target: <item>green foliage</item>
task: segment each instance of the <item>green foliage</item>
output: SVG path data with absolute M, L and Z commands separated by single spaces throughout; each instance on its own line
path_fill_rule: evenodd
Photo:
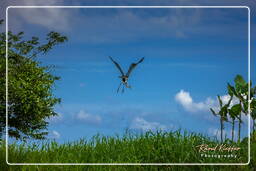
M 235 119 L 239 117 L 237 116 L 241 113 L 242 109 L 241 104 L 236 104 L 232 106 L 230 110 L 229 108 L 229 114 L 232 119 Z
M 45 54 L 56 45 L 60 43 L 65 42 L 67 38 L 55 32 L 51 32 L 47 35 L 45 44 L 40 43 L 38 37 L 33 37 L 29 40 L 23 40 L 24 33 L 20 32 L 17 34 L 13 34 L 12 32 L 8 32 L 8 125 L 9 131 L 8 129 L 9 136 L 19 139 L 24 140 L 28 138 L 43 139 L 48 134 L 46 130 L 48 123 L 46 119 L 56 115 L 53 109 L 54 105 L 60 102 L 60 99 L 55 97 L 52 92 L 54 83 L 59 77 L 52 75 L 50 66 L 44 66 L 35 58 L 40 54 Z M 6 100 L 6 91 L 5 87 L 6 69 L 6 54 L 5 33 L 0 33 L 0 111 L 0 135 L 4 133 L 6 114 L 6 108 L 5 104 Z
M 252 83 L 251 82 L 247 83 L 243 78 L 241 75 L 237 75 L 234 80 L 235 84 L 235 86 L 233 86 L 228 83 L 227 87 L 229 95 L 233 95 L 237 97 L 239 99 L 240 103 L 240 107 L 237 105 L 236 109 L 230 110 L 231 117 L 233 117 L 233 115 L 237 114 L 239 121 L 239 135 L 240 133 L 241 119 L 241 115 L 242 113 L 247 114 L 249 113 L 248 109 L 249 107 L 249 102 L 250 104 L 250 113 L 253 120 L 253 131 L 255 131 L 256 109 L 256 102 L 255 98 L 256 94 L 256 87 L 252 87 Z M 250 91 L 248 91 L 248 87 L 249 89 Z M 250 96 L 249 93 L 250 92 Z
M 162 132 L 160 131 L 156 132 L 148 132 L 141 134 L 136 134 L 128 131 L 124 136 L 107 137 L 98 135 L 94 136 L 91 140 L 81 139 L 78 141 L 59 144 L 55 141 L 51 142 L 45 142 L 39 145 L 37 144 L 9 144 L 9 162 L 23 163 L 207 163 L 246 163 L 248 160 L 248 143 L 246 138 L 240 143 L 234 143 L 229 141 L 225 141 L 224 144 L 235 147 L 240 147 L 242 150 L 230 152 L 224 151 L 222 152 L 218 151 L 204 152 L 208 154 L 236 154 L 238 158 L 227 158 L 201 157 L 201 153 L 196 146 L 204 144 L 214 147 L 221 144 L 215 139 L 210 139 L 209 137 L 199 134 L 176 131 L 177 132 Z M 0 163 L 5 159 L 4 153 L 0 153 Z M 85 169 L 89 166 L 77 166 L 79 171 Z M 3 143 L 0 147 L 0 151 L 5 151 L 5 146 Z M 241 170 L 242 167 L 235 166 L 235 170 Z M 24 170 L 29 170 L 28 166 L 22 166 Z M 70 170 L 71 168 L 62 166 L 62 169 Z M 2 166 L 2 170 L 7 170 L 6 166 Z M 215 169 L 211 168 L 211 170 L 216 170 L 219 168 L 215 166 Z M 251 155 L 254 156 L 255 152 L 255 148 Z M 30 168 L 35 170 L 34 166 L 30 166 Z M 129 170 L 133 170 L 130 165 Z M 253 168 L 255 163 L 250 167 Z M 251 145 L 255 145 L 254 141 Z M 110 166 L 102 166 L 107 168 Z M 152 166 L 153 170 L 156 166 Z M 249 169 L 249 166 L 245 167 Z
M 237 96 L 237 94 L 235 88 L 228 83 L 227 90 L 228 88 L 228 93 L 231 97 L 233 95 Z
M 218 97 L 219 107 L 219 111 L 217 112 L 215 112 L 211 107 L 210 110 L 214 116 L 219 116 L 220 118 L 220 123 L 221 137 L 221 141 L 223 141 L 223 135 L 224 125 L 224 121 L 227 122 L 228 120 L 228 115 L 229 109 L 228 109 L 232 100 L 233 96 L 233 94 L 230 98 L 227 104 L 223 105 L 223 103 L 220 96 L 218 94 L 217 99 Z
M 255 94 L 251 94 L 251 97 L 249 97 L 248 88 L 249 84 L 245 81 L 241 75 L 237 75 L 234 80 L 235 84 L 235 86 L 233 86 L 228 83 L 227 90 L 228 88 L 228 93 L 237 97 L 241 103 L 242 105 L 242 112 L 246 113 L 247 115 L 248 111 L 248 100 L 251 100 L 254 95 Z M 252 93 L 255 91 L 253 90 L 250 92 Z M 251 82 L 250 84 L 250 90 L 251 88 Z
M 254 98 L 253 98 L 250 104 L 251 110 L 251 117 L 254 119 L 256 119 L 256 99 Z

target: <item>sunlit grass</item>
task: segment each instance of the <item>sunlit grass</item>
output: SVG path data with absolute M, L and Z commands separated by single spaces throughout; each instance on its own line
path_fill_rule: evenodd
M 19 144 L 15 143 L 9 144 L 9 162 L 12 163 L 206 163 L 204 162 L 211 163 L 246 163 L 248 154 L 247 153 L 247 139 L 245 139 L 240 143 L 235 143 L 227 140 L 222 144 L 233 145 L 242 149 L 231 153 L 237 155 L 237 158 L 218 158 L 208 157 L 208 158 L 200 156 L 203 152 L 199 152 L 197 146 L 201 144 L 207 144 L 213 147 L 221 143 L 216 140 L 218 139 L 211 138 L 204 135 L 178 131 L 174 132 L 165 132 L 159 131 L 155 132 L 137 133 L 127 131 L 123 136 L 118 136 L 110 137 L 98 135 L 89 140 L 81 139 L 78 141 L 68 143 L 60 144 L 54 141 L 45 142 L 40 145 L 36 144 Z M 30 167 L 26 166 L 13 166 L 9 167 L 5 164 L 1 164 L 0 170 L 6 170 L 12 168 L 21 168 L 34 170 L 35 166 Z M 5 145 L 3 141 L 0 148 L 1 153 L 0 157 L 1 163 L 5 163 Z M 205 152 L 208 154 L 232 154 L 227 152 Z M 72 167 L 65 167 L 66 168 L 83 168 L 87 166 L 74 166 Z M 102 166 L 95 170 L 110 168 L 110 166 Z M 242 169 L 249 169 L 249 166 L 238 166 Z M 62 166 L 52 166 L 51 168 L 65 168 Z M 255 142 L 251 145 L 255 148 Z M 139 166 L 129 166 L 136 168 Z M 46 167 L 40 167 L 44 169 L 45 171 Z

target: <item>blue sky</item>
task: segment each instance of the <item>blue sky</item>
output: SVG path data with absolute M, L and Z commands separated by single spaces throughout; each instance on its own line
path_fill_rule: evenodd
M 42 37 L 50 31 L 57 31 L 67 36 L 70 41 L 55 48 L 45 56 L 40 56 L 39 60 L 45 65 L 52 64 L 56 65 L 55 75 L 61 76 L 61 80 L 56 82 L 54 94 L 62 99 L 61 104 L 56 106 L 56 110 L 61 116 L 50 119 L 49 132 L 49 138 L 53 138 L 60 142 L 76 140 L 82 137 L 89 138 L 97 133 L 108 135 L 122 134 L 127 129 L 139 131 L 162 129 L 168 131 L 179 129 L 204 133 L 212 136 L 216 135 L 219 128 L 219 120 L 210 113 L 209 108 L 217 106 L 216 95 L 221 95 L 225 101 L 227 97 L 226 86 L 228 82 L 232 83 L 236 74 L 242 74 L 247 81 L 248 57 L 247 9 L 241 9 L 9 9 L 9 16 L 10 29 L 16 32 L 25 31 L 27 38 L 34 36 Z M 122 94 L 117 94 L 116 90 L 120 82 L 118 77 L 120 73 L 107 56 L 112 56 L 126 71 L 131 63 L 137 61 L 142 57 L 146 59 L 132 72 L 129 82 L 133 88 L 127 90 Z M 230 136 L 230 127 L 227 123 L 226 135 Z M 242 132 L 245 136 L 247 124 L 244 123 Z

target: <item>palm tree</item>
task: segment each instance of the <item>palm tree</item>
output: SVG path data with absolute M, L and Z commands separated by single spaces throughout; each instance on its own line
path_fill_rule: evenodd
M 117 91 L 118 92 L 119 92 L 120 86 L 123 85 L 122 92 L 124 92 L 124 85 L 126 88 L 130 88 L 132 87 L 128 85 L 128 79 L 130 75 L 130 74 L 135 67 L 140 63 L 143 62 L 144 58 L 144 57 L 140 59 L 137 63 L 132 63 L 129 68 L 126 74 L 125 75 L 122 69 L 119 64 L 115 61 L 113 60 L 111 56 L 109 56 L 110 59 L 115 65 L 120 72 L 121 74 L 122 75 L 118 77 L 121 78 L 121 83 L 120 83 L 118 88 Z
M 211 107 L 210 109 L 214 116 L 218 116 L 219 114 L 220 118 L 220 122 L 221 138 L 221 142 L 223 142 L 223 135 L 224 125 L 224 121 L 228 121 L 227 116 L 228 112 L 228 108 L 230 104 L 233 97 L 234 96 L 231 96 L 227 104 L 223 105 L 223 103 L 219 95 L 216 97 L 218 97 L 219 105 L 219 112 L 215 112 Z

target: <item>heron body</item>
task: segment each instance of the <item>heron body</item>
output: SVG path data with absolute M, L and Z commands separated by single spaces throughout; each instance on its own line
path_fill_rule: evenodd
M 144 60 L 144 57 L 139 61 L 136 63 L 132 63 L 129 68 L 126 74 L 124 74 L 124 73 L 120 66 L 117 62 L 112 59 L 113 58 L 109 56 L 110 60 L 113 62 L 120 72 L 121 74 L 122 75 L 118 77 L 121 79 L 121 83 L 120 83 L 118 88 L 117 91 L 118 93 L 121 86 L 122 85 L 123 85 L 122 92 L 124 92 L 124 85 L 126 88 L 130 88 L 132 87 L 128 85 L 128 79 L 132 70 L 140 63 Z
M 123 83 L 127 83 L 128 81 L 128 77 L 126 76 L 119 76 L 119 79 L 120 77 Z
M 122 84 L 126 86 L 126 88 L 130 88 L 132 87 L 128 85 L 128 77 L 126 76 L 118 76 L 121 78 L 121 82 L 124 83 Z

